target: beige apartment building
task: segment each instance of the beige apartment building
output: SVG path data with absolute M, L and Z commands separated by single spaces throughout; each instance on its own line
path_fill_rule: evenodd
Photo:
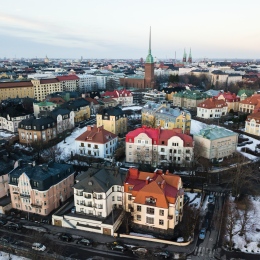
M 194 138 L 195 145 L 198 149 L 197 150 L 202 157 L 212 160 L 216 159 L 220 159 L 231 156 L 236 150 L 237 145 L 238 141 L 238 134 L 232 131 L 222 127 L 214 126 L 209 126 L 206 128 L 201 129 L 198 134 L 194 134 L 193 138 Z
M 96 117 L 97 127 L 103 126 L 104 129 L 117 135 L 122 135 L 126 133 L 127 131 L 127 119 L 126 115 L 122 109 L 118 107 L 108 107 L 110 108 L 105 108 L 102 112 L 97 114 Z
M 16 81 L 14 82 L 0 82 L 0 101 L 3 100 L 10 98 L 18 98 L 16 97 L 23 98 L 27 97 L 31 98 L 34 98 L 34 87 L 31 81 Z
M 15 163 L 14 169 L 9 173 L 10 177 L 9 183 L 11 202 L 14 209 L 20 210 L 33 214 L 38 214 L 43 216 L 47 216 L 54 210 L 59 207 L 62 203 L 73 195 L 74 176 L 75 172 L 72 165 L 67 164 L 53 163 L 37 165 L 34 162 L 30 163 L 26 163 L 20 160 Z
M 248 113 L 250 114 L 253 113 L 256 108 L 260 108 L 260 94 L 253 94 L 252 96 L 245 99 L 241 101 L 240 100 L 239 107 L 239 112 Z M 255 112 L 257 112 L 256 110 Z
M 247 118 L 245 122 L 245 132 L 258 136 L 260 136 L 260 112 L 255 112 L 257 113 L 253 113 L 247 116 Z
M 46 97 L 48 95 L 55 92 L 61 92 L 62 90 L 60 82 L 55 78 L 51 78 L 53 79 L 34 79 L 30 81 L 32 82 L 34 89 L 34 98 L 39 101 L 43 101 Z

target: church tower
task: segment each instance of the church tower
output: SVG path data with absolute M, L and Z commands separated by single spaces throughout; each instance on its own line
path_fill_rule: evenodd
M 190 47 L 190 51 L 188 59 L 188 63 L 192 63 L 192 57 L 191 53 L 191 49 Z
M 184 50 L 183 59 L 183 63 L 186 63 L 187 60 L 187 56 L 185 48 Z
M 149 43 L 149 47 L 148 54 L 146 58 L 145 65 L 145 88 L 154 88 L 155 84 L 154 83 L 154 61 L 153 57 L 151 53 L 151 28 L 150 26 Z

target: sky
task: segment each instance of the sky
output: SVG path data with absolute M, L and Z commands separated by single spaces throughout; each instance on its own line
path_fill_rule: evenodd
M 202 0 L 187 0 L 183 1 L 165 0 L 72 0 L 46 0 L 42 1 L 28 0 L 7 0 L 1 5 L 0 14 L 0 58 L 43 58 L 47 55 L 50 59 L 54 58 L 97 59 L 136 59 L 145 58 L 148 52 L 149 42 L 149 29 L 151 25 L 152 35 L 151 39 L 152 55 L 158 59 L 174 59 L 176 54 L 176 59 L 181 59 L 185 48 L 188 55 L 191 47 L 193 59 L 212 58 L 227 59 L 260 59 L 260 41 L 259 18 L 260 0 L 239 1 L 235 0 L 220 0 L 216 1 Z

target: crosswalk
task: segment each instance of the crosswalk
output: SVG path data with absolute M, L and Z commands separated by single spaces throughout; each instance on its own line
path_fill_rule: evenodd
M 196 256 L 212 257 L 213 258 L 215 253 L 215 249 L 208 248 L 202 247 L 198 247 L 198 245 L 195 249 L 194 254 Z

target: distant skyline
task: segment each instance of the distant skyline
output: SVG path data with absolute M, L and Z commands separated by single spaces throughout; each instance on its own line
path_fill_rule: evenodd
M 149 27 L 152 26 L 152 55 L 158 59 L 174 59 L 176 54 L 176 59 L 182 59 L 184 48 L 188 54 L 191 47 L 193 59 L 201 58 L 236 59 L 260 59 L 260 45 L 259 16 L 260 0 L 239 1 L 233 0 L 220 0 L 216 1 L 198 0 L 175 1 L 171 0 L 137 0 L 126 1 L 122 0 L 101 0 L 97 1 L 77 0 L 72 1 L 64 0 L 47 0 L 43 1 L 25 0 L 8 0 L 0 8 L 0 58 L 43 58 L 47 55 L 50 59 L 55 58 L 61 58 L 80 59 L 81 55 L 85 59 L 136 59 L 145 58 L 148 52 Z

